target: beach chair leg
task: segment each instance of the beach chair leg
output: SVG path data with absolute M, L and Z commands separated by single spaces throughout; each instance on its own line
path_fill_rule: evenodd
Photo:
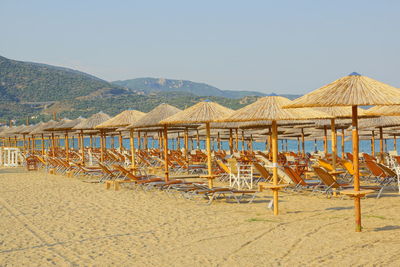
M 119 181 L 115 181 L 114 184 L 114 190 L 117 191 L 120 189 L 120 182 Z

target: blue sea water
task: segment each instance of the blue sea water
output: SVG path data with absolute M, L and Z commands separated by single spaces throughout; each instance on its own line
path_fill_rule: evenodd
M 312 141 L 305 141 L 305 148 L 306 152 L 323 151 L 323 141 L 317 141 L 316 144 Z M 367 140 L 360 140 L 360 152 L 371 153 L 371 141 Z M 287 140 L 287 146 L 289 151 L 298 152 L 298 144 L 296 140 Z M 384 151 L 390 151 L 394 150 L 394 144 L 393 139 L 385 140 Z M 253 142 L 253 149 L 265 151 L 265 143 L 261 142 Z M 279 140 L 278 147 L 280 151 L 286 151 L 286 140 Z M 177 149 L 177 142 L 173 139 L 169 139 L 169 149 Z M 345 143 L 345 152 L 352 152 L 352 144 L 350 140 Z M 338 155 L 341 156 L 341 139 L 342 138 L 338 137 L 337 146 Z M 154 143 L 154 147 L 158 147 L 158 140 L 152 140 L 150 137 L 148 143 L 150 148 Z M 78 148 L 78 142 L 75 137 L 74 141 L 70 141 L 70 147 Z M 95 147 L 100 147 L 100 137 L 95 137 L 97 138 L 93 138 Z M 229 145 L 227 141 L 222 141 L 222 148 L 229 151 Z M 130 143 L 128 139 L 124 139 L 123 144 L 125 148 L 130 149 Z M 107 148 L 111 148 L 111 137 L 108 137 L 106 142 Z M 379 151 L 379 140 L 376 140 L 375 145 L 375 151 Z M 85 146 L 89 146 L 90 142 L 89 138 L 85 138 L 84 142 Z M 205 141 L 200 141 L 200 148 L 205 150 Z M 115 147 L 118 147 L 118 138 L 114 136 L 114 141 Z M 328 151 L 331 152 L 331 143 L 332 142 L 328 141 Z M 215 150 L 217 149 L 217 142 L 211 143 Z M 196 139 L 192 141 L 195 148 L 197 147 Z M 41 140 L 36 141 L 37 146 L 41 146 Z M 60 140 L 60 145 L 64 147 L 64 140 Z M 50 144 L 46 139 L 45 144 L 48 147 Z M 241 150 L 241 142 L 239 142 L 239 150 Z M 137 147 L 137 140 L 135 140 L 135 147 Z M 181 148 L 183 148 L 183 141 L 181 141 Z

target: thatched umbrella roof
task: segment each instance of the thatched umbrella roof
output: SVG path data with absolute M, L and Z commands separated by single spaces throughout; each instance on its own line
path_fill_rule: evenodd
M 20 132 L 21 131 L 24 129 L 25 129 L 26 125 L 22 124 L 24 125 L 15 126 L 11 128 L 13 129 L 10 131 L 9 130 L 9 134 L 18 135 Z
M 135 110 L 126 110 L 104 122 L 94 127 L 98 129 L 103 128 L 115 128 L 128 126 L 135 123 L 136 122 L 142 118 L 145 114 L 145 113 Z
M 44 127 L 44 131 L 55 131 L 55 128 L 64 124 L 73 121 L 67 118 L 64 118 L 62 119 L 61 120 L 56 122 L 55 124 L 52 124 L 48 125 L 45 129 Z
M 351 73 L 351 74 L 322 87 L 295 100 L 288 107 L 292 108 L 311 107 L 322 107 L 345 106 L 356 106 L 379 105 L 400 105 L 400 90 L 394 87 L 365 76 L 363 76 L 357 73 Z
M 376 106 L 366 110 L 366 114 L 371 115 L 375 115 L 382 116 L 380 115 L 391 116 L 400 116 L 400 106 L 396 105 L 392 105 L 394 106 Z
M 45 129 L 49 128 L 57 124 L 57 121 L 51 120 L 49 121 L 44 123 L 39 126 L 34 128 L 29 134 L 31 135 L 40 134 L 44 134 L 49 132 L 45 132 Z
M 91 130 L 95 129 L 96 126 L 110 119 L 110 116 L 102 112 L 100 112 L 93 115 L 87 119 L 81 122 L 72 128 L 72 129 L 77 130 Z
M 400 124 L 400 117 L 398 116 L 381 116 L 381 117 L 366 119 L 360 121 L 359 126 L 360 129 L 374 128 L 383 127 L 390 127 L 399 126 Z
M 182 111 L 182 110 L 168 104 L 163 103 L 158 106 L 146 114 L 140 119 L 134 123 L 127 127 L 128 129 L 135 128 L 148 128 L 160 126 L 160 121 L 161 121 L 165 119 Z
M 342 107 L 342 106 L 336 106 L 332 107 L 314 107 L 313 109 L 321 111 L 331 115 L 335 118 L 351 118 L 352 116 L 352 108 L 347 106 Z M 359 108 L 358 109 L 358 116 L 361 117 L 371 117 L 371 115 L 366 114 L 366 110 Z
M 225 107 L 217 103 L 209 101 L 202 101 L 168 118 L 161 121 L 160 124 L 187 124 L 191 123 L 196 124 L 203 123 L 214 122 L 228 116 L 234 112 L 233 110 Z
M 56 131 L 66 131 L 74 129 L 72 128 L 74 127 L 80 123 L 86 120 L 85 118 L 79 117 L 79 118 L 72 120 L 64 121 L 58 124 L 51 129 L 49 130 Z M 46 129 L 47 131 L 50 129 Z
M 250 121 L 271 120 L 275 120 L 279 122 L 281 120 L 301 120 L 314 119 L 333 118 L 329 114 L 316 110 L 308 108 L 298 109 L 283 109 L 282 106 L 288 105 L 292 103 L 292 101 L 284 97 L 278 96 L 268 96 L 259 99 L 255 102 L 236 111 L 232 114 L 220 120 L 221 121 Z
M 28 134 L 36 128 L 42 126 L 40 125 L 44 124 L 44 122 L 40 122 L 38 123 L 33 125 L 29 125 L 25 126 L 25 128 L 20 130 L 19 134 Z

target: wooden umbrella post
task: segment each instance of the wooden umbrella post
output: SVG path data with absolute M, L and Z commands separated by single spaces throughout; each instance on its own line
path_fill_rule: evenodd
M 379 127 L 379 134 L 380 140 L 379 144 L 380 148 L 380 155 L 379 162 L 382 163 L 384 162 L 384 154 L 383 137 L 383 128 L 381 127 Z
M 217 144 L 218 152 L 222 151 L 221 150 L 221 144 L 220 133 L 218 130 L 217 137 Z
M 55 147 L 56 149 L 55 138 L 54 133 L 51 134 L 52 142 L 52 156 L 55 157 Z
M 25 155 L 26 153 L 26 136 L 27 135 L 23 134 L 23 149 Z
M 80 143 L 81 155 L 81 164 L 84 165 L 85 165 L 85 159 L 84 161 L 85 157 L 84 159 L 85 154 L 84 139 L 84 134 L 82 129 L 80 135 L 80 141 L 81 139 Z
M 301 128 L 301 134 L 302 150 L 302 156 L 304 159 L 305 155 L 305 141 L 304 130 L 305 129 Z
M 354 177 L 354 191 L 360 191 L 359 170 L 359 147 L 358 124 L 358 113 L 357 106 L 352 106 L 352 127 L 353 149 L 353 155 Z M 356 228 L 356 232 L 361 232 L 362 227 L 361 224 L 361 214 L 360 195 L 354 195 L 355 215 Z
M 135 154 L 134 137 L 134 131 L 133 127 L 130 131 L 130 141 L 131 157 L 131 165 L 132 171 L 135 176 L 136 173 L 136 169 Z
M 141 150 L 141 131 L 138 131 L 138 150 Z
M 42 156 L 45 156 L 45 148 L 44 139 L 44 135 L 42 132 L 41 137 L 41 146 Z
M 123 138 L 122 133 L 123 132 L 119 131 L 119 152 L 122 153 L 124 149 L 123 144 Z
M 245 139 L 244 130 L 242 130 L 242 146 L 241 149 L 243 153 L 245 149 Z
M 397 138 L 396 134 L 394 134 L 393 139 L 394 151 L 398 152 L 397 151 Z
M 328 153 L 328 149 L 327 136 L 327 128 L 328 127 L 324 126 L 324 151 L 325 157 L 326 157 Z
M 371 153 L 374 158 L 375 155 L 375 132 L 376 131 L 372 130 L 371 145 Z
M 273 160 L 272 158 L 273 176 L 273 185 L 276 186 L 278 185 L 278 147 L 277 128 L 277 124 L 276 120 L 272 120 L 272 154 Z M 279 214 L 278 203 L 278 190 L 277 188 L 273 188 L 273 197 L 274 215 L 278 215 Z
M 336 166 L 337 148 L 337 140 L 335 124 L 335 119 L 331 119 L 331 143 L 332 149 L 332 165 L 334 170 L 336 170 Z
M 233 155 L 233 135 L 232 137 L 233 132 L 232 134 L 233 130 L 231 129 L 229 129 L 229 135 L 230 133 L 229 138 L 229 143 L 230 155 Z
M 298 155 L 302 154 L 301 153 L 301 150 L 300 145 L 301 147 L 300 141 L 300 137 L 297 137 L 297 147 Z
M 210 132 L 210 124 L 208 121 L 206 124 L 206 140 L 207 158 L 208 176 L 208 180 L 209 188 L 212 189 L 213 187 L 212 165 L 211 152 Z
M 200 140 L 199 131 L 200 130 L 196 129 L 196 140 L 197 138 L 196 142 L 197 150 L 200 150 Z
M 341 145 L 341 158 L 344 159 L 345 157 L 345 130 L 346 129 L 342 128 L 342 132 Z
M 238 152 L 239 148 L 238 150 L 239 144 L 239 140 L 238 129 L 235 129 L 235 151 Z
M 189 155 L 188 157 L 189 150 L 188 129 L 186 126 L 184 133 L 184 149 L 185 157 L 185 161 L 187 165 L 188 168 L 189 165 Z M 189 168 L 188 169 L 189 171 Z
M 89 143 L 90 148 L 94 149 L 93 148 L 93 136 L 94 135 L 90 134 L 90 145 Z
M 101 130 L 100 135 L 100 151 L 101 153 L 100 160 L 102 164 L 104 161 L 104 134 Z
M 167 125 L 164 125 L 163 131 L 164 145 L 164 158 L 165 164 L 164 162 L 165 172 L 165 181 L 168 182 L 169 180 L 169 174 L 168 157 L 168 136 Z
M 66 161 L 69 162 L 69 141 L 68 132 L 66 132 L 65 135 L 65 149 Z

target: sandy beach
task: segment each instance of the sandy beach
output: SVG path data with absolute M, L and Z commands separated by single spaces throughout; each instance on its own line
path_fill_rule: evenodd
M 143 192 L 124 187 L 120 191 L 106 190 L 102 184 L 84 183 L 82 179 L 48 174 L 42 171 L 29 173 L 22 169 L 0 169 L 1 186 L 0 193 L 0 266 L 66 266 L 71 265 L 94 266 L 207 266 L 317 266 L 321 265 L 336 266 L 400 266 L 399 246 L 400 242 L 400 208 L 399 197 L 396 193 L 386 194 L 380 199 L 369 198 L 362 201 L 364 229 L 362 233 L 354 233 L 353 200 L 327 199 L 323 197 L 288 193 L 281 193 L 281 215 L 275 218 L 266 206 L 271 197 L 269 192 L 260 193 L 253 204 L 236 204 L 219 201 L 209 206 L 200 201 L 191 201 L 170 197 L 164 192 Z

